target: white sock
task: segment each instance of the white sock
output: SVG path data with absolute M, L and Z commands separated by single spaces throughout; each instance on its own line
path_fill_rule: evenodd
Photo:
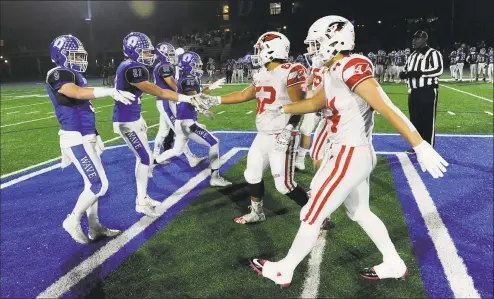
M 299 147 L 298 156 L 301 157 L 305 157 L 307 153 L 309 150 L 310 149 L 306 149 L 302 147 Z
M 86 210 L 86 214 L 88 219 L 89 226 L 92 228 L 95 228 L 101 226 L 99 222 L 98 211 L 98 200 L 96 200 L 93 205 L 92 205 Z
M 286 257 L 278 262 L 282 267 L 282 269 L 293 272 L 298 265 L 311 251 L 315 245 L 320 231 L 320 225 L 310 225 L 302 221 L 298 232 Z
M 401 259 L 396 250 L 395 247 L 390 238 L 387 230 L 384 224 L 374 213 L 370 212 L 371 213 L 367 213 L 364 219 L 358 221 L 358 223 L 364 230 L 374 243 L 383 256 L 383 262 L 389 262 L 394 263 L 402 260 Z
M 251 200 L 251 206 L 253 211 L 258 214 L 263 213 L 263 202 L 262 200 L 257 202 Z
M 76 216 L 79 220 L 81 219 L 85 211 L 96 202 L 98 198 L 91 190 L 85 189 L 80 195 L 74 208 L 72 214 Z
M 136 177 L 137 193 L 137 200 L 140 205 L 144 205 L 145 203 L 145 198 L 147 194 L 148 177 L 149 167 L 150 166 L 140 163 L 137 165 L 135 173 Z

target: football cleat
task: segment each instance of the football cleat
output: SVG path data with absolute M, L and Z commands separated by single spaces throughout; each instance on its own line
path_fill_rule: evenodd
M 212 175 L 210 181 L 210 185 L 213 187 L 225 187 L 233 184 L 222 177 L 218 175 L 220 174 L 214 174 L 216 175 Z
M 251 212 L 240 217 L 234 218 L 233 221 L 239 224 L 243 224 L 260 222 L 265 221 L 266 218 L 264 212 L 261 211 L 260 213 L 255 212 L 254 209 L 253 210 L 251 206 L 249 206 L 249 209 L 251 209 Z
M 136 211 L 137 213 L 141 213 L 147 216 L 154 218 L 158 217 L 159 215 L 160 214 L 156 213 L 152 206 L 148 203 L 147 203 L 143 205 L 136 204 Z
M 202 162 L 207 159 L 206 155 L 205 157 L 188 156 L 187 159 L 189 164 L 191 168 L 193 168 L 200 164 Z
M 249 259 L 249 263 L 251 268 L 252 268 L 256 271 L 258 275 L 265 277 L 273 281 L 278 285 L 283 288 L 289 287 L 290 286 L 290 282 L 286 283 L 280 283 L 280 281 L 283 277 L 281 273 L 279 272 L 278 271 L 274 277 L 269 277 L 274 275 L 263 275 L 263 273 L 264 267 L 267 261 L 263 259 Z
M 83 231 L 81 227 L 80 221 L 72 214 L 68 214 L 66 219 L 63 222 L 63 227 L 77 243 L 83 244 L 87 244 L 89 241 Z
M 408 273 L 408 270 L 405 265 L 405 269 L 404 272 L 400 271 L 401 274 L 395 275 L 388 275 L 384 276 L 384 275 L 379 276 L 377 272 L 375 270 L 376 267 L 378 267 L 382 266 L 382 264 L 380 265 L 375 267 L 369 268 L 365 268 L 360 271 L 359 270 L 359 275 L 364 278 L 370 280 L 377 280 L 393 278 L 397 280 L 404 280 Z M 386 269 L 389 270 L 393 270 L 391 271 L 386 271 L 389 272 L 395 272 L 397 271 L 392 271 L 395 269 Z
M 159 206 L 162 202 L 152 199 L 149 195 L 146 195 L 145 200 L 148 204 L 154 207 Z
M 123 232 L 117 229 L 110 229 L 104 226 L 101 226 L 101 225 L 94 228 L 90 227 L 88 233 L 88 237 L 91 241 L 95 241 L 103 237 L 114 237 L 122 233 Z
M 305 157 L 303 156 L 298 156 L 296 157 L 295 168 L 302 171 L 305 170 Z

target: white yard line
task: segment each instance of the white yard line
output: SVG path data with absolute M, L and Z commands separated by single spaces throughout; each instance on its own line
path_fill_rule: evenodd
M 13 126 L 14 126 L 27 123 L 34 122 L 47 119 L 53 118 L 56 116 L 51 116 L 43 118 L 42 118 L 26 121 L 10 124 L 0 126 L 0 128 L 8 127 Z
M 253 113 L 253 111 L 251 110 L 246 113 L 247 115 Z
M 492 116 L 493 114 L 494 113 L 487 111 L 483 111 L 486 113 Z
M 35 114 L 41 112 L 39 111 L 30 111 L 32 112 L 28 112 L 24 113 L 27 115 L 30 114 Z
M 13 111 L 15 112 L 10 112 L 6 113 L 7 115 L 11 114 L 15 114 L 21 112 L 19 111 Z
M 315 246 L 310 253 L 310 257 L 308 261 L 308 268 L 301 296 L 301 298 L 318 298 L 318 293 L 320 282 L 320 268 L 322 261 L 325 247 L 326 243 L 326 239 L 327 231 L 323 231 L 322 236 L 318 238 L 317 242 Z
M 142 232 L 150 225 L 160 217 L 152 218 L 144 215 L 140 220 L 125 231 L 120 235 L 110 241 L 103 247 L 59 279 L 36 297 L 39 298 L 56 298 L 60 297 L 68 291 L 103 263 L 110 257 L 116 253 L 129 242 Z M 178 202 L 187 194 L 210 175 L 210 169 L 205 169 L 191 179 L 184 185 L 163 201 L 162 204 L 156 207 L 155 211 L 161 216 L 170 208 Z M 220 158 L 220 164 L 222 165 L 226 162 L 242 149 L 238 148 L 233 148 Z
M 458 254 L 458 252 L 445 225 L 438 212 L 433 200 L 420 176 L 406 153 L 399 153 L 397 156 L 400 162 L 409 185 L 433 243 L 455 298 L 480 298 L 480 295 L 475 288 L 472 277 L 470 276 L 462 258 Z
M 13 109 L 26 107 L 40 105 L 47 104 L 51 104 L 51 102 L 45 102 L 41 103 L 38 103 L 26 105 L 15 106 L 11 107 L 3 108 L 2 111 L 7 110 Z
M 221 111 L 216 114 L 219 115 L 225 113 L 227 111 Z
M 456 115 L 454 112 L 448 111 L 446 112 L 451 115 Z
M 494 101 L 490 99 L 474 94 L 458 89 L 442 84 L 439 84 L 440 86 L 457 91 L 458 92 L 466 94 L 483 100 L 493 103 Z

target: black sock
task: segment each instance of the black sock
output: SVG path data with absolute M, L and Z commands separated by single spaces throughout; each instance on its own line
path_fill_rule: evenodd
M 218 170 L 219 169 L 211 169 L 211 175 L 215 174 Z
M 309 200 L 308 194 L 299 186 L 298 185 L 295 189 L 290 192 L 286 194 L 289 198 L 296 202 L 299 206 L 303 207 Z
M 172 144 L 175 136 L 175 134 L 171 129 L 169 133 L 167 136 L 166 135 L 163 145 L 164 151 L 168 150 L 172 148 Z
M 155 165 L 159 164 L 156 159 L 153 159 L 153 164 Z

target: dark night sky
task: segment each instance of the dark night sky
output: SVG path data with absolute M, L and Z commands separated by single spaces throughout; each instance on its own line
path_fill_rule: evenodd
M 154 3 L 154 15 L 147 19 L 140 19 L 133 13 L 128 2 L 120 1 L 91 1 L 91 7 L 94 38 L 102 49 L 121 43 L 123 37 L 130 31 L 140 31 L 152 36 L 161 37 L 175 35 L 184 27 L 203 29 L 208 26 L 213 26 L 210 21 L 216 17 L 216 7 L 219 1 L 162 1 Z M 86 43 L 89 39 L 89 24 L 85 19 L 88 13 L 86 1 L 0 1 L 1 15 L 1 37 L 5 42 L 5 50 L 14 49 L 24 45 L 29 49 L 43 49 L 58 35 L 70 33 L 77 36 Z M 312 10 L 301 23 L 309 23 L 322 15 L 339 13 L 350 19 L 354 18 L 362 22 L 374 22 L 378 18 L 402 20 L 406 17 L 425 16 L 432 13 L 448 24 L 451 16 L 451 0 L 384 1 L 356 0 L 334 1 L 330 0 L 318 1 L 304 1 L 304 8 Z M 486 32 L 486 41 L 491 44 L 494 31 L 492 19 L 493 1 L 481 0 L 455 0 L 456 11 L 455 22 L 456 31 L 463 35 L 468 35 L 474 30 L 482 30 Z M 413 3 L 415 8 L 409 9 Z

